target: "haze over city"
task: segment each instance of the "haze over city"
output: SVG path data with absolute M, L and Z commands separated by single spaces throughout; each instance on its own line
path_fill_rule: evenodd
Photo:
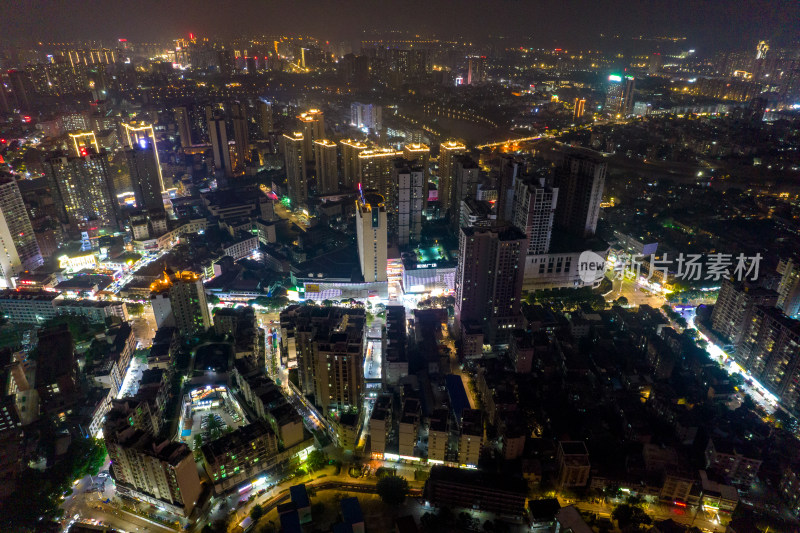
M 800 531 L 800 3 L 781 1 L 587 2 L 471 1 L 385 2 L 96 2 L 13 2 L 0 3 L 0 530 L 9 532 L 184 531 L 208 533 L 543 532 L 767 533 Z

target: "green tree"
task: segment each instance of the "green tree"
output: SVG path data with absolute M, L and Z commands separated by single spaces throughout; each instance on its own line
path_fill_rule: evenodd
M 389 476 L 379 480 L 376 486 L 378 494 L 383 502 L 390 505 L 398 505 L 404 502 L 409 491 L 409 485 L 406 479 L 398 476 Z
M 250 517 L 254 522 L 258 522 L 258 521 L 264 514 L 264 510 L 262 506 L 258 504 L 256 504 L 252 509 L 250 513 Z
M 629 303 L 628 299 L 624 296 L 621 296 L 614 301 L 615 305 L 623 306 L 623 307 L 628 305 Z
M 144 305 L 141 303 L 128 303 L 126 304 L 129 315 L 137 316 L 141 315 L 144 310 Z
M 325 454 L 320 450 L 313 450 L 308 456 L 306 462 L 309 471 L 315 471 L 320 469 L 324 467 L 326 460 Z
M 625 504 L 617 505 L 612 512 L 612 518 L 618 522 L 620 529 L 624 529 L 630 526 L 637 527 L 641 525 L 646 525 L 652 522 L 651 518 L 646 514 L 642 508 L 635 505 Z

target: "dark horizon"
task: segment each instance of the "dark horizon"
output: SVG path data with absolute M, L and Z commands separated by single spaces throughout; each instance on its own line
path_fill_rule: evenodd
M 613 1 L 599 3 L 586 0 L 576 0 L 568 6 L 549 3 L 508 0 L 493 2 L 438 0 L 405 2 L 403 8 L 352 0 L 331 3 L 241 0 L 234 5 L 205 0 L 162 2 L 146 0 L 133 6 L 129 2 L 88 0 L 78 8 L 73 4 L 28 1 L 8 1 L 0 6 L 0 20 L 4 20 L 3 45 L 23 46 L 37 42 L 100 40 L 110 43 L 121 37 L 134 41 L 162 41 L 190 34 L 222 39 L 231 39 L 248 35 L 301 33 L 323 40 L 359 42 L 365 29 L 380 32 L 399 30 L 446 38 L 459 37 L 477 43 L 501 36 L 529 42 L 537 46 L 590 47 L 604 44 L 601 36 L 619 36 L 623 40 L 639 37 L 676 36 L 687 37 L 681 44 L 682 49 L 695 49 L 701 54 L 730 49 L 747 49 L 763 38 L 777 47 L 796 43 L 800 34 L 800 2 L 751 0 L 733 2 L 686 0 L 678 3 L 661 0 L 645 3 Z

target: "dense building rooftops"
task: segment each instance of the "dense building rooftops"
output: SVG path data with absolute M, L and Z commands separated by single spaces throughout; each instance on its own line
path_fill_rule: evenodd
M 514 493 L 523 496 L 527 494 L 528 490 L 527 482 L 523 479 L 503 474 L 482 470 L 463 469 L 444 466 L 440 465 L 436 465 L 431 468 L 429 480 L 445 482 L 474 487 L 478 487 L 482 490 Z
M 21 300 L 46 302 L 55 300 L 61 296 L 58 292 L 46 291 L 11 289 L 5 289 L 0 291 L 0 300 Z
M 246 445 L 256 439 L 269 434 L 274 434 L 273 429 L 267 424 L 259 419 L 250 424 L 242 426 L 229 433 L 225 434 L 218 438 L 203 446 L 203 452 L 206 457 L 214 457 L 223 455 L 230 450 L 239 448 Z

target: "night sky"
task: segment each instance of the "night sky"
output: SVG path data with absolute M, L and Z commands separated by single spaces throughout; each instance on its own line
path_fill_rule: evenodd
M 458 35 L 479 42 L 488 35 L 527 36 L 537 45 L 571 47 L 600 45 L 599 33 L 632 37 L 640 35 L 684 35 L 689 38 L 681 48 L 695 48 L 700 53 L 724 49 L 750 48 L 756 40 L 769 39 L 775 45 L 790 45 L 800 40 L 800 1 L 720 0 L 626 0 L 554 0 L 547 2 L 519 0 L 480 1 L 408 0 L 403 2 L 338 0 L 292 1 L 245 0 L 227 2 L 208 0 L 38 0 L 1 0 L 0 5 L 0 39 L 6 44 L 24 44 L 32 39 L 52 41 L 87 39 L 113 40 L 123 37 L 136 41 L 174 38 L 189 33 L 226 38 L 247 34 L 303 32 L 324 39 L 358 41 L 363 29 L 434 32 L 443 37 Z

